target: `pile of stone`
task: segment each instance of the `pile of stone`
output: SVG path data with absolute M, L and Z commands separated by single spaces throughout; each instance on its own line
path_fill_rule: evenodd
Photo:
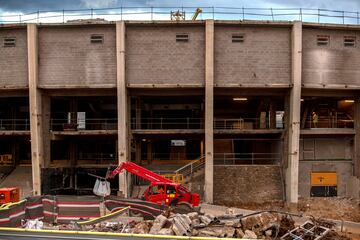
M 215 217 L 209 214 L 203 214 L 196 212 L 192 212 L 185 214 L 176 213 L 167 211 L 156 217 L 155 220 L 145 220 L 141 217 L 118 216 L 117 218 L 110 220 L 106 220 L 100 221 L 94 224 L 85 224 L 80 226 L 75 223 L 66 225 L 51 226 L 41 225 L 41 229 L 51 229 L 70 230 L 77 230 L 97 232 L 131 233 L 136 234 L 168 235 L 171 236 L 194 236 L 214 238 L 262 239 L 304 240 L 335 239 L 345 239 L 332 230 L 334 224 L 328 221 L 314 218 L 296 227 L 292 218 L 288 213 L 272 212 L 260 212 L 251 214 L 246 216 L 229 214 Z M 26 228 L 32 228 L 38 224 L 28 223 Z
M 167 216 L 163 215 L 159 215 L 153 222 L 140 222 L 130 231 L 133 233 L 166 235 L 189 236 L 211 237 L 228 238 L 256 239 L 260 238 L 267 239 L 275 239 L 287 233 L 289 230 L 294 228 L 294 221 L 289 216 L 277 213 L 270 213 L 266 212 L 245 217 L 232 215 L 227 215 L 215 217 L 207 214 L 203 215 L 196 212 L 192 212 L 187 214 L 177 214 L 171 213 Z

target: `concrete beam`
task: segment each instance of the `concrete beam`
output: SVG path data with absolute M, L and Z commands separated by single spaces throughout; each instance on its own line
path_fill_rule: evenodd
M 302 45 L 302 22 L 294 22 L 292 30 L 292 70 L 291 74 L 293 87 L 290 91 L 289 111 L 288 148 L 288 162 L 286 172 L 286 196 L 287 202 L 292 203 L 298 203 L 298 192 L 299 158 L 299 149 L 300 127 L 300 113 L 301 91 Z
M 117 21 L 116 24 L 116 46 L 117 68 L 117 96 L 118 118 L 118 164 L 128 161 L 128 155 L 129 157 L 128 148 L 128 105 L 127 101 L 128 99 L 127 94 L 125 72 L 125 21 Z M 119 192 L 126 197 L 130 196 L 129 195 L 128 188 L 128 184 L 127 177 L 125 172 L 119 174 Z
M 31 150 L 32 168 L 33 190 L 34 195 L 41 195 L 41 168 L 44 164 L 43 152 L 42 117 L 42 104 L 41 93 L 37 86 L 38 82 L 38 33 L 36 24 L 28 24 L 27 27 L 28 55 L 28 69 L 29 91 L 30 119 L 31 141 Z
M 205 27 L 205 43 L 206 47 L 205 52 L 205 187 L 204 192 L 205 198 L 205 202 L 209 203 L 213 202 L 213 147 L 213 123 L 214 119 L 213 115 L 214 89 L 214 20 L 206 20 Z

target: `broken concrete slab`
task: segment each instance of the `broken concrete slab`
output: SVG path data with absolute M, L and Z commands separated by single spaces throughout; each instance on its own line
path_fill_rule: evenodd
M 160 215 L 156 217 L 152 226 L 149 233 L 152 234 L 156 234 L 161 230 L 168 220 L 165 216 L 161 215 Z
M 258 238 L 256 234 L 252 231 L 248 230 L 245 230 L 245 233 L 243 237 L 241 238 L 244 239 L 256 239 Z
M 174 231 L 170 228 L 163 228 L 156 234 L 161 235 L 174 235 Z

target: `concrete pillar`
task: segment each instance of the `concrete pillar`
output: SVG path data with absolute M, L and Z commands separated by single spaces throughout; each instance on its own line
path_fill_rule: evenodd
M 135 139 L 135 161 L 137 164 L 141 164 L 141 159 L 142 161 L 141 157 L 142 153 L 141 155 L 142 140 L 140 139 Z
M 205 202 L 209 203 L 213 202 L 213 145 L 213 112 L 214 90 L 214 20 L 206 20 L 205 27 L 205 43 L 206 47 L 205 52 L 205 188 L 204 190 Z
M 41 195 L 41 168 L 44 163 L 43 155 L 42 122 L 42 104 L 41 93 L 37 86 L 38 82 L 38 33 L 36 24 L 28 24 L 27 27 L 28 55 L 28 69 L 29 91 L 30 119 L 31 143 L 32 174 L 33 184 L 33 195 Z
M 135 117 L 136 129 L 141 129 L 142 125 L 141 127 L 141 105 L 142 107 L 141 102 L 141 98 L 139 97 L 136 98 L 136 102 L 135 107 L 136 105 L 135 114 L 136 116 Z
M 354 151 L 354 161 L 353 159 L 354 165 L 354 175 L 359 178 L 360 178 L 360 97 L 358 97 L 355 99 L 354 110 L 354 124 L 355 132 Z
M 152 144 L 153 144 L 152 140 L 148 140 L 147 143 L 147 164 L 152 164 L 153 157 L 152 148 Z
M 292 69 L 291 78 L 293 86 L 290 91 L 289 108 L 288 151 L 288 162 L 286 172 L 286 196 L 287 202 L 292 203 L 298 203 L 298 186 L 299 164 L 299 150 L 300 128 L 300 113 L 301 91 L 302 46 L 302 22 L 294 22 L 292 30 Z
M 43 135 L 43 156 L 44 162 L 43 167 L 46 168 L 50 166 L 51 160 L 51 143 L 50 128 L 50 124 L 51 106 L 50 97 L 47 95 L 42 95 L 42 121 L 43 127 L 42 125 Z
M 128 161 L 128 155 L 129 157 L 128 148 L 128 111 L 127 94 L 125 74 L 125 21 L 117 21 L 116 24 L 116 46 L 117 68 L 117 97 L 118 119 L 118 164 Z M 128 184 L 126 175 L 125 171 L 119 174 L 119 190 L 125 197 L 129 197 L 128 190 Z

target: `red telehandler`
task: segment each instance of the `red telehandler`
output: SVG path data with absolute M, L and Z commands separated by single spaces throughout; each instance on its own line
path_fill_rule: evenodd
M 192 193 L 185 187 L 151 171 L 136 164 L 132 162 L 124 162 L 114 170 L 106 175 L 106 179 L 113 178 L 118 174 L 124 170 L 128 172 L 136 175 L 150 182 L 150 186 L 146 189 L 141 199 L 148 201 L 169 206 L 175 206 L 189 208 L 199 206 L 200 198 L 199 194 Z

